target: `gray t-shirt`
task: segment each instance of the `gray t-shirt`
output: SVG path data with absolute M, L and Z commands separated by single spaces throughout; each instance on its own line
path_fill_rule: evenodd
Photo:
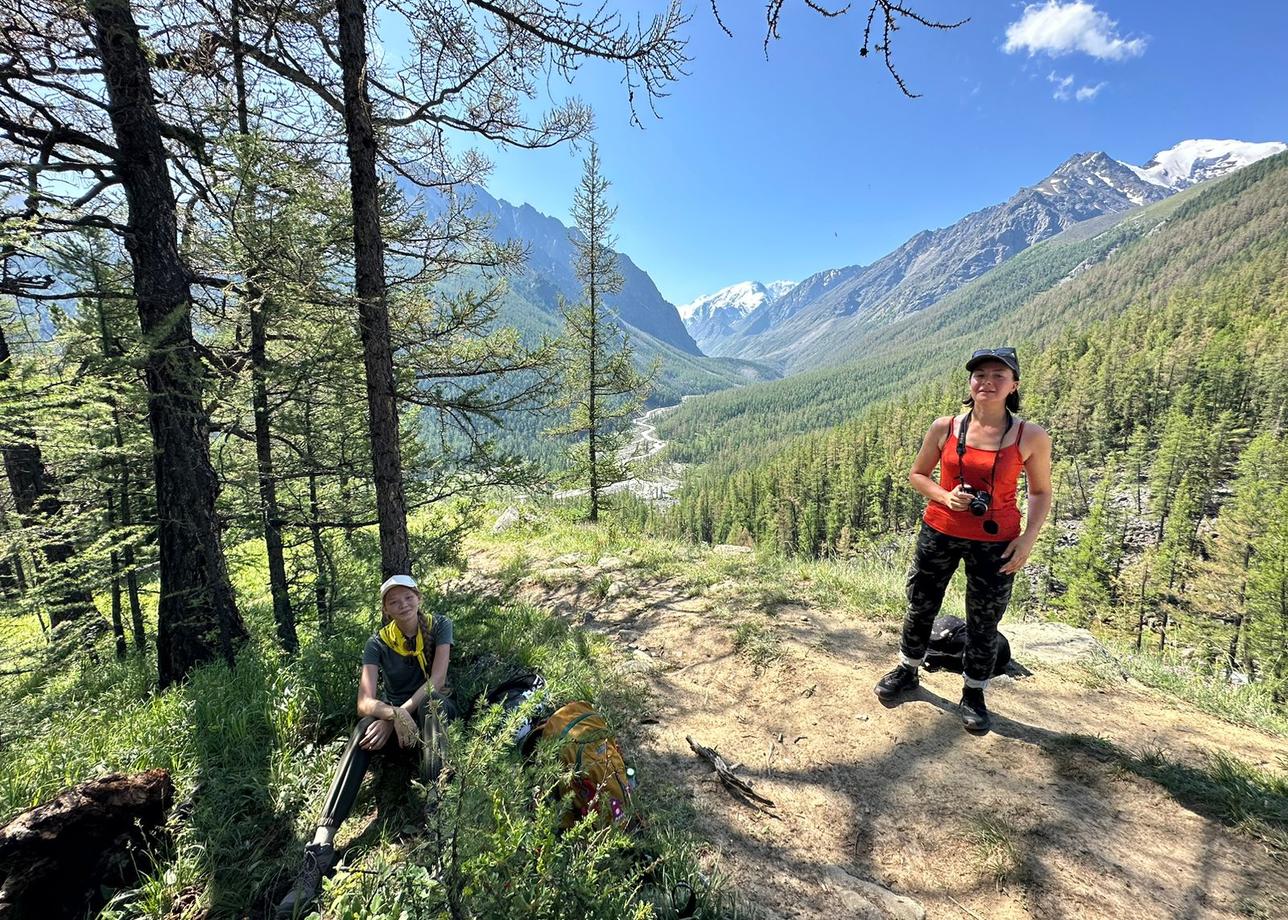
M 399 706 L 406 702 L 427 680 L 415 656 L 403 656 L 391 649 L 379 636 L 377 631 L 367 642 L 362 657 L 362 665 L 378 665 L 383 689 L 382 698 L 391 705 Z M 432 620 L 429 639 L 429 646 L 425 651 L 427 665 L 432 666 L 434 652 L 439 645 L 453 645 L 453 625 L 449 617 L 436 613 Z

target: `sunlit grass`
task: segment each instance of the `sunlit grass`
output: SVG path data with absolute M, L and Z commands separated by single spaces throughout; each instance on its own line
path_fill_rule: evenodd
M 344 580 L 330 630 L 323 632 L 307 607 L 299 607 L 302 654 L 290 660 L 277 651 L 262 554 L 253 548 L 235 548 L 230 558 L 242 614 L 256 639 L 240 653 L 235 669 L 218 662 L 196 670 L 185 683 L 157 693 L 154 661 L 144 656 L 115 661 L 109 636 L 100 641 L 91 660 L 77 648 L 64 665 L 9 682 L 0 700 L 6 719 L 0 761 L 0 822 L 68 787 L 106 772 L 170 769 L 177 799 L 173 831 L 136 887 L 113 894 L 104 915 L 111 918 L 180 916 L 209 910 L 212 916 L 242 916 L 269 908 L 294 874 L 353 719 L 359 652 L 376 621 L 374 590 L 380 572 L 374 539 L 360 534 L 331 546 Z M 429 831 L 407 835 L 406 815 L 389 825 L 380 811 L 370 832 L 371 795 L 364 793 L 340 840 L 363 839 L 330 888 L 326 917 L 446 917 L 458 908 L 471 916 L 509 918 L 531 897 L 553 909 L 549 916 L 650 917 L 665 900 L 661 879 L 686 879 L 700 892 L 699 917 L 736 916 L 723 883 L 701 881 L 705 852 L 689 831 L 692 821 L 660 778 L 643 775 L 640 802 L 648 817 L 646 829 L 634 834 L 590 829 L 556 838 L 551 815 L 558 802 L 532 798 L 541 774 L 529 775 L 486 717 L 453 726 L 454 755 L 462 759 L 442 807 L 457 809 L 455 862 L 446 867 Z M 452 569 L 425 568 L 426 603 L 453 618 L 457 630 L 452 682 L 463 701 L 516 670 L 536 669 L 546 678 L 553 700 L 591 699 L 618 729 L 628 753 L 648 690 L 611 667 L 611 651 L 603 637 L 577 630 L 532 606 L 432 590 Z M 613 544 L 588 537 L 594 551 L 605 555 Z

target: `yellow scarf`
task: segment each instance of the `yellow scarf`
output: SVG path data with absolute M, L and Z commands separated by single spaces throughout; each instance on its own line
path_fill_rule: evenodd
M 379 630 L 378 634 L 385 644 L 398 654 L 407 657 L 415 656 L 425 677 L 429 681 L 429 668 L 426 658 L 424 632 L 418 627 L 414 641 L 407 638 L 398 627 L 397 622 L 391 619 L 388 623 Z

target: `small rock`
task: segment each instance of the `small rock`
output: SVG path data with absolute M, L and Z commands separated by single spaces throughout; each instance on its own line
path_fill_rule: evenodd
M 836 865 L 825 871 L 825 878 L 845 908 L 848 916 L 865 918 L 888 917 L 894 920 L 925 920 L 926 914 L 925 908 L 915 900 L 895 893 L 877 884 L 855 877 Z
M 627 674 L 648 674 L 658 670 L 658 664 L 649 654 L 641 650 L 634 650 L 632 657 L 620 664 L 620 672 Z
M 627 562 L 619 557 L 611 556 L 605 556 L 600 558 L 596 564 L 597 568 L 604 572 L 616 571 L 627 567 Z
M 754 550 L 752 548 L 739 545 L 725 544 L 717 544 L 712 547 L 712 553 L 716 555 L 725 556 L 750 556 L 754 554 Z
M 492 534 L 498 534 L 512 527 L 520 521 L 520 513 L 515 507 L 511 506 L 506 509 L 498 518 L 491 528 Z
M 559 556 L 552 560 L 551 565 L 555 567 L 562 567 L 575 566 L 583 562 L 585 558 L 582 553 L 574 552 Z
M 578 581 L 581 576 L 581 572 L 578 568 L 572 567 L 553 567 L 539 574 L 539 579 L 545 583 L 556 582 L 566 583 Z
M 1023 661 L 1036 660 L 1048 663 L 1071 663 L 1082 659 L 1104 657 L 1109 654 L 1088 630 L 1058 623 L 1009 623 L 1003 628 L 1011 644 L 1014 657 Z
M 868 721 L 870 717 L 867 715 L 859 715 L 855 717 L 859 721 L 864 722 Z
M 626 583 L 617 580 L 610 585 L 605 594 L 605 600 L 612 600 L 622 595 L 626 590 Z

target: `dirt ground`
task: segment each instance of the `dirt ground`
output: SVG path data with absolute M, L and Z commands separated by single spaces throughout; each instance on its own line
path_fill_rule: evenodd
M 773 611 L 780 655 L 762 666 L 735 648 L 730 601 L 614 563 L 608 566 L 614 585 L 603 599 L 599 561 L 564 558 L 531 564 L 529 571 L 559 570 L 559 584 L 520 583 L 520 595 L 615 639 L 627 667 L 653 686 L 657 722 L 631 741 L 643 778 L 660 777 L 692 799 L 700 833 L 745 903 L 778 918 L 1208 918 L 1288 916 L 1288 866 L 1254 839 L 1189 808 L 1161 786 L 1067 741 L 1071 733 L 1097 736 L 1132 753 L 1158 748 L 1183 764 L 1201 768 L 1211 750 L 1226 750 L 1255 765 L 1282 768 L 1288 749 L 1280 739 L 1225 723 L 1184 704 L 1165 701 L 1129 684 L 1099 690 L 1075 679 L 1070 671 L 1015 654 L 1033 676 L 995 682 L 988 693 L 995 727 L 984 737 L 967 734 L 955 713 L 961 677 L 950 673 L 923 674 L 921 689 L 901 704 L 886 708 L 871 689 L 897 655 L 898 629 L 815 606 L 787 605 Z M 734 799 L 686 744 L 686 735 L 717 751 L 775 807 L 760 809 Z M 480 552 L 471 560 L 471 579 L 490 587 L 499 559 Z

